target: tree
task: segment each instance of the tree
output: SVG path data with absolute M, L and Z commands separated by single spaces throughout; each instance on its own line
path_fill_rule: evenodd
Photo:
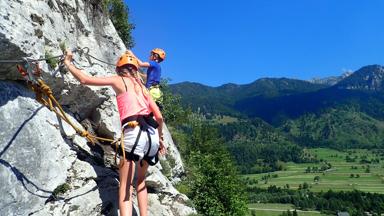
M 256 210 L 252 209 L 254 210 L 251 210 L 251 216 L 256 216 Z
M 295 208 L 292 215 L 293 216 L 298 216 L 298 214 Z
M 305 171 L 305 173 L 310 173 L 311 171 L 311 167 L 308 166 Z
M 315 183 L 316 182 L 320 181 L 320 177 L 319 176 L 315 176 L 314 179 Z
M 192 197 L 198 211 L 204 215 L 220 215 L 224 214 L 231 215 L 243 215 L 245 208 L 245 203 L 243 199 L 243 188 L 240 187 L 238 179 L 234 167 L 231 163 L 229 156 L 224 153 L 215 155 L 202 155 L 198 153 L 194 153 L 192 160 L 194 161 L 195 165 L 193 170 L 194 174 L 194 180 L 191 185 L 191 188 L 193 192 Z
M 244 189 L 239 178 L 238 173 L 232 159 L 222 143 L 224 142 L 218 136 L 217 130 L 205 122 L 201 121 L 197 118 L 191 122 L 190 129 L 190 135 L 191 139 L 189 140 L 190 156 L 186 158 L 191 170 L 190 173 L 191 177 L 190 182 L 191 193 L 189 195 L 192 199 L 199 213 L 206 215 L 244 215 L 247 210 Z
M 292 212 L 289 210 L 287 210 L 287 214 L 288 216 L 292 216 Z
M 191 115 L 191 110 L 188 108 L 183 108 L 181 104 L 181 97 L 172 93 L 168 84 L 169 80 L 167 79 L 162 79 L 161 81 L 161 85 L 163 96 L 163 108 L 162 113 L 167 124 L 168 125 L 174 126 L 181 125 L 188 121 L 188 119 Z
M 317 173 L 319 169 L 318 167 L 312 167 L 312 171 L 313 173 Z
M 365 173 L 370 173 L 370 167 L 368 165 L 365 171 Z
M 104 11 L 105 10 L 106 10 L 114 26 L 118 33 L 118 34 L 128 49 L 132 48 L 134 45 L 134 41 L 131 32 L 135 27 L 133 24 L 128 21 L 129 19 L 129 10 L 127 6 L 125 5 L 123 0 L 103 0 Z
M 293 216 L 291 211 L 289 210 L 288 210 L 284 212 L 280 215 L 283 216 Z

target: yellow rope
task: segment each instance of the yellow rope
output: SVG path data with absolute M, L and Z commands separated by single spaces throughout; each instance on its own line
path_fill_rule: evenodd
M 31 80 L 27 79 L 27 84 L 30 89 L 35 92 L 36 98 L 37 101 L 52 111 L 58 116 L 66 122 L 80 135 L 85 138 L 95 146 L 96 140 L 109 142 L 116 147 L 115 161 L 116 163 L 116 156 L 118 152 L 117 150 L 119 141 L 121 142 L 121 147 L 123 151 L 123 156 L 125 159 L 124 143 L 123 138 L 124 140 L 124 129 L 122 129 L 121 139 L 114 140 L 107 138 L 99 137 L 95 136 L 86 130 L 82 130 L 74 125 L 72 121 L 68 118 L 62 107 L 53 95 L 51 88 L 41 79 L 34 79 L 41 76 L 40 68 L 36 64 L 33 74 L 34 78 Z M 94 57 L 95 56 L 90 55 L 89 52 L 89 48 L 86 47 L 77 51 L 83 53 L 84 49 L 88 49 L 85 53 L 91 65 L 90 57 L 103 63 L 110 64 Z M 0 60 L 0 63 L 24 63 L 26 60 L 24 59 L 22 60 Z M 22 66 L 18 65 L 16 66 L 23 77 L 26 77 L 27 73 L 25 69 Z M 138 122 L 128 122 L 128 127 L 134 127 L 138 126 Z M 29 67 L 29 63 L 46 60 L 48 59 L 38 59 L 31 61 L 27 61 Z M 61 58 L 63 55 L 52 57 L 53 58 Z M 122 166 L 124 163 L 124 159 L 123 161 Z
M 79 135 L 86 138 L 90 142 L 91 142 L 94 146 L 97 140 L 102 141 L 110 142 L 111 145 L 115 145 L 115 151 L 116 149 L 115 158 L 115 163 L 117 163 L 117 158 L 119 143 L 120 141 L 120 147 L 122 151 L 123 160 L 120 166 L 123 166 L 125 161 L 124 138 L 124 128 L 122 128 L 121 135 L 120 139 L 112 140 L 112 139 L 95 136 L 88 131 L 87 130 L 83 130 L 77 127 L 73 123 L 68 117 L 60 104 L 53 95 L 51 88 L 42 80 L 38 79 L 36 84 L 30 84 L 29 86 L 35 93 L 37 101 L 47 107 L 63 120 L 69 124 Z M 125 125 L 131 128 L 137 127 L 140 124 L 136 121 L 130 121 Z
M 53 93 L 51 89 L 43 80 L 39 79 L 38 79 L 36 84 L 32 85 L 31 88 L 35 93 L 36 95 L 36 100 L 54 112 L 62 119 L 70 125 L 77 133 L 83 137 L 87 138 L 89 142 L 90 142 L 94 145 L 95 144 L 97 140 L 109 142 L 114 143 L 118 143 L 119 140 L 114 140 L 107 138 L 99 137 L 95 136 L 88 131 L 84 130 L 82 130 L 74 125 L 72 121 L 68 118 L 61 105 L 60 104 L 53 95 Z

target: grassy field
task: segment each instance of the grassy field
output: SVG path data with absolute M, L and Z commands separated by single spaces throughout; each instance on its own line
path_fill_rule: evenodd
M 351 150 L 347 152 L 341 152 L 336 150 L 320 148 L 306 150 L 321 161 L 318 163 L 305 163 L 301 164 L 291 163 L 287 163 L 284 170 L 268 173 L 244 175 L 241 177 L 249 179 L 249 183 L 255 184 L 259 187 L 264 188 L 274 185 L 284 188 L 288 185 L 290 189 L 297 189 L 304 184 L 304 182 L 308 184 L 310 190 L 316 192 L 332 190 L 337 191 L 350 191 L 355 189 L 367 192 L 380 193 L 384 194 L 384 160 L 383 156 L 377 155 L 370 151 L 361 149 Z M 286 204 L 260 203 L 249 204 L 249 216 L 252 210 L 258 216 L 276 216 L 280 215 L 285 211 L 294 209 L 294 205 Z M 298 211 L 298 215 L 305 216 L 315 216 L 324 215 L 316 211 Z M 319 170 L 322 165 L 328 163 L 332 166 L 324 171 L 313 171 Z M 314 180 L 316 176 L 320 177 L 318 181 Z M 346 161 L 347 155 L 350 160 Z M 266 176 L 269 176 L 266 181 Z
M 383 156 L 376 155 L 367 150 L 351 150 L 348 152 L 342 152 L 330 149 L 317 148 L 308 150 L 311 154 L 316 155 L 317 159 L 330 163 L 332 167 L 324 171 L 313 173 L 313 167 L 320 168 L 324 162 L 316 163 L 307 163 L 301 164 L 291 163 L 287 163 L 284 171 L 271 172 L 268 180 L 261 179 L 268 173 L 258 174 L 243 175 L 243 178 L 247 178 L 258 181 L 257 185 L 262 188 L 266 188 L 271 185 L 275 185 L 281 187 L 286 187 L 287 185 L 292 189 L 296 189 L 305 182 L 309 185 L 309 189 L 314 192 L 327 191 L 331 189 L 335 191 L 348 191 L 356 189 L 367 192 L 384 193 L 384 160 Z M 353 160 L 348 162 L 347 163 L 346 159 L 347 156 Z M 319 177 L 320 181 L 314 181 L 316 175 Z M 311 171 L 306 173 L 307 168 L 310 167 Z M 376 161 L 373 163 L 369 163 L 366 161 Z
M 225 125 L 229 123 L 231 123 L 238 122 L 239 120 L 238 118 L 224 115 L 216 115 L 212 118 L 212 122 Z
M 255 203 L 253 204 L 249 204 L 248 207 L 250 211 L 249 210 L 249 215 L 253 215 L 250 213 L 253 211 L 255 212 L 257 216 L 277 216 L 281 215 L 284 211 L 290 210 L 292 211 L 294 210 L 294 206 L 289 204 L 283 204 L 263 203 Z M 298 215 L 303 216 L 323 216 L 325 215 L 317 211 L 303 211 L 297 210 Z

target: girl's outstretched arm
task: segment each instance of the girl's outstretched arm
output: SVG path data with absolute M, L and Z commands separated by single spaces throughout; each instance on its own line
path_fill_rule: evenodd
M 103 78 L 89 76 L 76 67 L 72 64 L 71 63 L 73 56 L 73 55 L 72 51 L 68 49 L 66 52 L 66 57 L 65 55 L 64 63 L 73 76 L 82 84 L 88 85 L 101 86 L 113 86 L 115 78 L 113 77 L 101 77 Z

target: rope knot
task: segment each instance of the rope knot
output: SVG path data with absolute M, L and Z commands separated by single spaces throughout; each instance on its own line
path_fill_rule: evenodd
M 43 91 L 48 95 L 52 95 L 53 93 L 50 87 L 42 81 L 39 82 L 40 86 L 40 87 L 42 90 Z
M 88 137 L 90 135 L 88 131 L 83 131 L 79 134 L 83 137 Z
M 81 136 L 86 138 L 90 142 L 94 145 L 95 145 L 96 141 L 94 136 L 87 131 L 81 131 L 80 134 Z

